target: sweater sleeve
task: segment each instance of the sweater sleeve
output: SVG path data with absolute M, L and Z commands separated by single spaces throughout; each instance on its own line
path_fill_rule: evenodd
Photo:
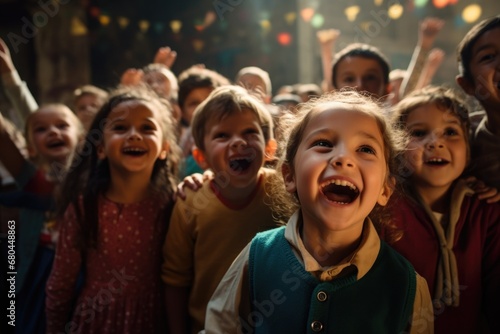
M 423 333 L 428 334 L 434 334 L 434 312 L 429 290 L 427 284 L 426 280 L 421 276 L 417 274 L 416 277 L 416 291 L 413 309 L 412 319 L 410 325 L 408 332 L 411 334 Z
M 243 328 L 249 331 L 247 320 L 251 309 L 250 302 L 250 292 L 248 278 L 248 264 L 250 248 L 249 243 L 241 252 L 232 264 L 219 284 L 210 301 L 207 307 L 205 322 L 205 330 L 199 333 L 209 334 L 228 333 L 240 333 Z
M 182 201 L 178 201 L 175 205 L 171 216 L 168 230 L 163 248 L 163 257 L 164 261 L 162 267 L 162 279 L 166 284 L 177 287 L 188 287 L 193 284 L 194 274 L 194 265 L 193 261 L 195 244 L 193 219 L 188 219 L 189 213 L 185 213 L 191 208 Z
M 61 224 L 59 237 L 53 266 L 46 288 L 46 304 L 47 334 L 64 332 L 72 313 L 72 307 L 75 296 L 75 289 L 78 276 L 81 268 L 82 260 L 81 253 L 76 243 L 79 230 L 73 208 L 69 207 Z

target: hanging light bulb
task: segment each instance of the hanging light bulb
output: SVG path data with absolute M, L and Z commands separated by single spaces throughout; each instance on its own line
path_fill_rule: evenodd
M 179 33 L 182 27 L 182 22 L 179 20 L 172 20 L 170 23 L 170 27 L 175 34 Z
M 300 12 L 302 18 L 305 22 L 309 22 L 312 18 L 315 12 L 316 11 L 312 8 L 308 7 L 301 10 L 301 14 Z
M 360 11 L 360 7 L 358 6 L 349 6 L 351 7 L 347 7 L 344 12 L 348 20 L 351 22 L 355 21 L 357 16 L 358 15 Z
M 471 4 L 464 8 L 462 15 L 463 20 L 468 23 L 472 23 L 476 21 L 480 18 L 482 13 L 482 9 L 480 5 L 476 4 Z
M 138 23 L 139 29 L 144 33 L 148 30 L 150 26 L 150 22 L 146 20 L 140 20 Z
M 396 20 L 400 18 L 403 13 L 403 6 L 399 4 L 395 4 L 391 6 L 390 6 L 388 10 L 388 15 L 391 19 Z

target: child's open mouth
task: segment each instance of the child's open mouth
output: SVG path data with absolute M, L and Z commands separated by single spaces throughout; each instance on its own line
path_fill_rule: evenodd
M 322 192 L 328 199 L 330 201 L 340 204 L 350 204 L 358 197 L 360 193 L 356 186 L 348 181 L 344 180 L 337 179 L 331 180 L 326 184 L 321 187 Z
M 56 148 L 64 147 L 65 146 L 65 142 L 62 140 L 58 140 L 50 142 L 47 145 L 47 147 L 51 149 Z
M 432 158 L 425 161 L 425 164 L 433 166 L 441 166 L 445 165 L 449 163 L 449 161 L 439 158 Z
M 249 158 L 234 158 L 236 159 L 231 159 L 229 162 L 229 166 L 232 171 L 237 172 L 241 172 L 245 171 L 251 166 L 252 160 Z
M 141 156 L 145 154 L 146 154 L 147 151 L 145 149 L 139 148 L 128 147 L 123 149 L 122 152 L 124 154 L 132 156 Z

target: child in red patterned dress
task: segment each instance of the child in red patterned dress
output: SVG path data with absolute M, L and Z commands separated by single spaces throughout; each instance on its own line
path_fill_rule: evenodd
M 47 285 L 47 332 L 118 333 L 159 333 L 164 327 L 164 302 L 160 272 L 162 259 L 161 250 L 167 227 L 168 215 L 171 208 L 170 198 L 175 188 L 177 165 L 180 154 L 176 145 L 174 125 L 169 105 L 151 91 L 134 87 L 116 91 L 109 99 L 96 116 L 89 130 L 80 155 L 75 158 L 61 192 L 60 211 L 60 237 L 53 269 Z M 76 294 L 74 287 L 80 269 L 84 270 L 84 283 L 80 293 Z M 76 296 L 76 308 L 72 307 Z

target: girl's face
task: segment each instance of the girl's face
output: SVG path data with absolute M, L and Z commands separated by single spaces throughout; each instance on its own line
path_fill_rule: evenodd
M 165 159 L 168 151 L 168 145 L 164 138 L 161 125 L 157 120 L 161 118 L 160 111 L 152 104 L 141 101 L 128 101 L 120 104 L 111 111 L 107 118 L 103 133 L 103 143 L 98 148 L 98 155 L 99 159 L 108 159 L 112 175 L 116 173 L 122 174 L 137 173 L 143 173 L 150 178 L 155 162 L 158 158 Z
M 447 190 L 451 185 L 453 181 L 460 177 L 466 166 L 467 162 L 467 144 L 462 126 L 458 117 L 448 110 L 443 109 L 432 103 L 420 106 L 409 113 L 406 125 L 407 130 L 411 137 L 405 156 L 409 165 L 413 170 L 412 178 L 413 184 L 417 189 L 440 188 Z
M 79 126 L 76 119 L 70 110 L 59 107 L 47 107 L 39 110 L 35 113 L 31 115 L 29 122 L 29 142 L 28 149 L 31 158 L 38 158 L 46 163 L 57 162 L 65 164 L 76 149 L 80 136 Z
M 365 219 L 377 203 L 385 206 L 392 192 L 387 180 L 388 170 L 384 152 L 384 141 L 377 122 L 374 118 L 343 103 L 332 102 L 320 106 L 312 111 L 314 113 L 305 129 L 294 159 L 293 171 L 284 166 L 283 172 L 287 191 L 298 194 L 304 224 L 314 225 L 321 230 L 348 232 L 354 236 L 359 236 Z

